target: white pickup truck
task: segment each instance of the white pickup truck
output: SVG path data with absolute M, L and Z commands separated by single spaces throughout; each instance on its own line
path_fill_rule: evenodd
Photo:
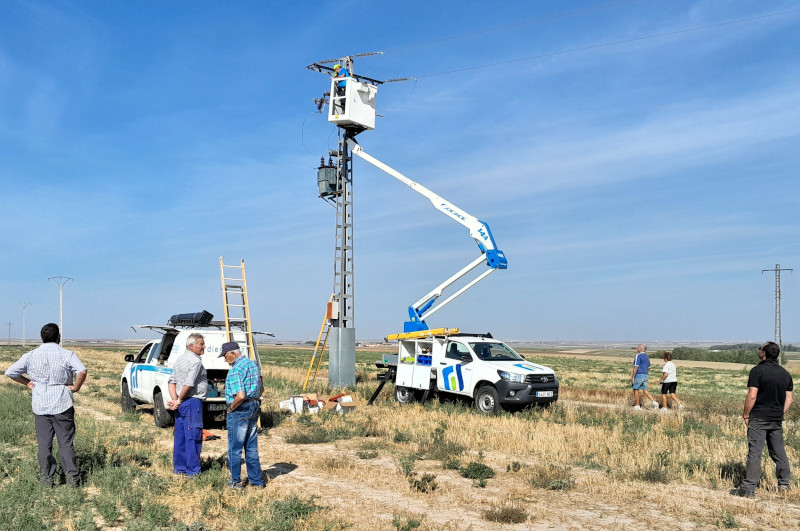
M 389 369 L 382 379 L 395 383 L 395 398 L 400 404 L 426 399 L 432 393 L 457 395 L 471 398 L 476 408 L 483 413 L 492 413 L 504 409 L 512 410 L 524 408 L 535 404 L 548 405 L 558 400 L 559 383 L 554 371 L 548 367 L 527 361 L 504 342 L 493 339 L 490 334 L 455 334 L 416 339 L 398 340 L 398 355 L 387 355 L 377 366 Z M 380 387 L 372 397 L 377 397 Z
M 168 408 L 167 403 L 170 399 L 168 388 L 168 381 L 173 372 L 174 363 L 186 350 L 186 340 L 191 333 L 201 333 L 204 337 L 206 348 L 201 358 L 208 375 L 208 396 L 204 403 L 204 418 L 214 421 L 224 421 L 226 409 L 224 394 L 224 386 L 229 366 L 223 358 L 218 357 L 223 343 L 227 341 L 225 326 L 211 323 L 205 326 L 191 325 L 140 325 L 136 328 L 146 328 L 162 333 L 161 339 L 149 341 L 136 356 L 130 354 L 125 356 L 126 364 L 120 379 L 121 405 L 123 411 L 131 411 L 141 404 L 152 404 L 155 424 L 160 427 L 170 426 L 174 422 L 173 414 Z M 242 332 L 234 332 L 234 340 L 246 346 L 246 338 Z

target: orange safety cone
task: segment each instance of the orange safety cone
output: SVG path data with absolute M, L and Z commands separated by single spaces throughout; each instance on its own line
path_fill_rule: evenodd
M 219 439 L 220 437 L 207 430 L 203 429 L 202 432 L 202 439 L 203 441 Z

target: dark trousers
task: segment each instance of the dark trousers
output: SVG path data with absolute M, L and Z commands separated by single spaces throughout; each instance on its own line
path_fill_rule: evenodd
M 200 473 L 200 457 L 202 442 L 203 401 L 196 398 L 190 398 L 180 404 L 175 419 L 174 439 L 173 468 L 174 473 L 194 476 Z
M 753 492 L 758 484 L 761 474 L 761 461 L 765 441 L 770 458 L 775 462 L 778 485 L 789 486 L 790 481 L 790 465 L 784 448 L 782 422 L 764 420 L 756 417 L 751 417 L 748 426 L 748 453 L 746 471 L 746 476 L 741 485 L 741 489 L 748 492 Z
M 40 480 L 46 484 L 52 484 L 56 471 L 56 462 L 52 454 L 53 441 L 54 435 L 57 439 L 61 466 L 68 483 L 78 483 L 80 478 L 75 461 L 75 455 L 73 441 L 75 433 L 74 408 L 71 407 L 63 413 L 52 415 L 35 415 L 35 428 L 38 446 L 38 459 L 40 470 Z
M 346 87 L 339 87 L 337 83 L 335 93 L 338 99 L 335 100 L 334 105 L 336 112 L 344 115 L 346 104 L 346 97 L 345 99 L 346 91 Z

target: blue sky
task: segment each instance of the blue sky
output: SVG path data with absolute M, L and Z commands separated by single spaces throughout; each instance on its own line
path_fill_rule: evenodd
M 26 336 L 35 338 L 42 323 L 58 320 L 58 288 L 48 277 L 62 275 L 75 278 L 64 290 L 64 325 L 66 338 L 132 338 L 129 324 L 165 322 L 171 314 L 205 309 L 222 316 L 218 258 L 246 262 L 254 328 L 288 339 L 315 338 L 333 282 L 334 209 L 317 197 L 316 170 L 320 156 L 336 145 L 336 131 L 311 102 L 328 88 L 327 78 L 304 67 L 315 61 L 376 50 L 385 54 L 355 59 L 355 72 L 380 79 L 416 76 L 417 80 L 380 86 L 377 129 L 358 136 L 364 149 L 488 223 L 510 263 L 431 318 L 429 324 L 486 332 L 505 339 L 662 340 L 763 341 L 773 336 L 774 274 L 760 272 L 776 265 L 799 270 L 783 275 L 783 341 L 800 341 L 800 222 L 796 213 L 800 189 L 800 2 L 668 0 L 543 2 L 190 2 L 12 1 L 0 2 L 0 249 L 0 337 L 21 337 L 22 301 L 28 301 Z M 355 325 L 358 339 L 379 338 L 402 329 L 407 306 L 478 255 L 467 230 L 433 209 L 429 202 L 363 161 L 355 162 Z

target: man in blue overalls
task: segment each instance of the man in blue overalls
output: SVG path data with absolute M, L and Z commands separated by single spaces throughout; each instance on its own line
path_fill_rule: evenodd
M 197 476 L 200 472 L 200 455 L 202 443 L 203 415 L 203 401 L 207 396 L 208 384 L 206 370 L 202 363 L 201 357 L 206 349 L 203 336 L 197 332 L 188 336 L 186 344 L 186 352 L 176 361 L 168 383 L 171 399 L 168 403 L 170 410 L 177 410 L 175 418 L 173 469 L 174 474 L 190 477 Z

